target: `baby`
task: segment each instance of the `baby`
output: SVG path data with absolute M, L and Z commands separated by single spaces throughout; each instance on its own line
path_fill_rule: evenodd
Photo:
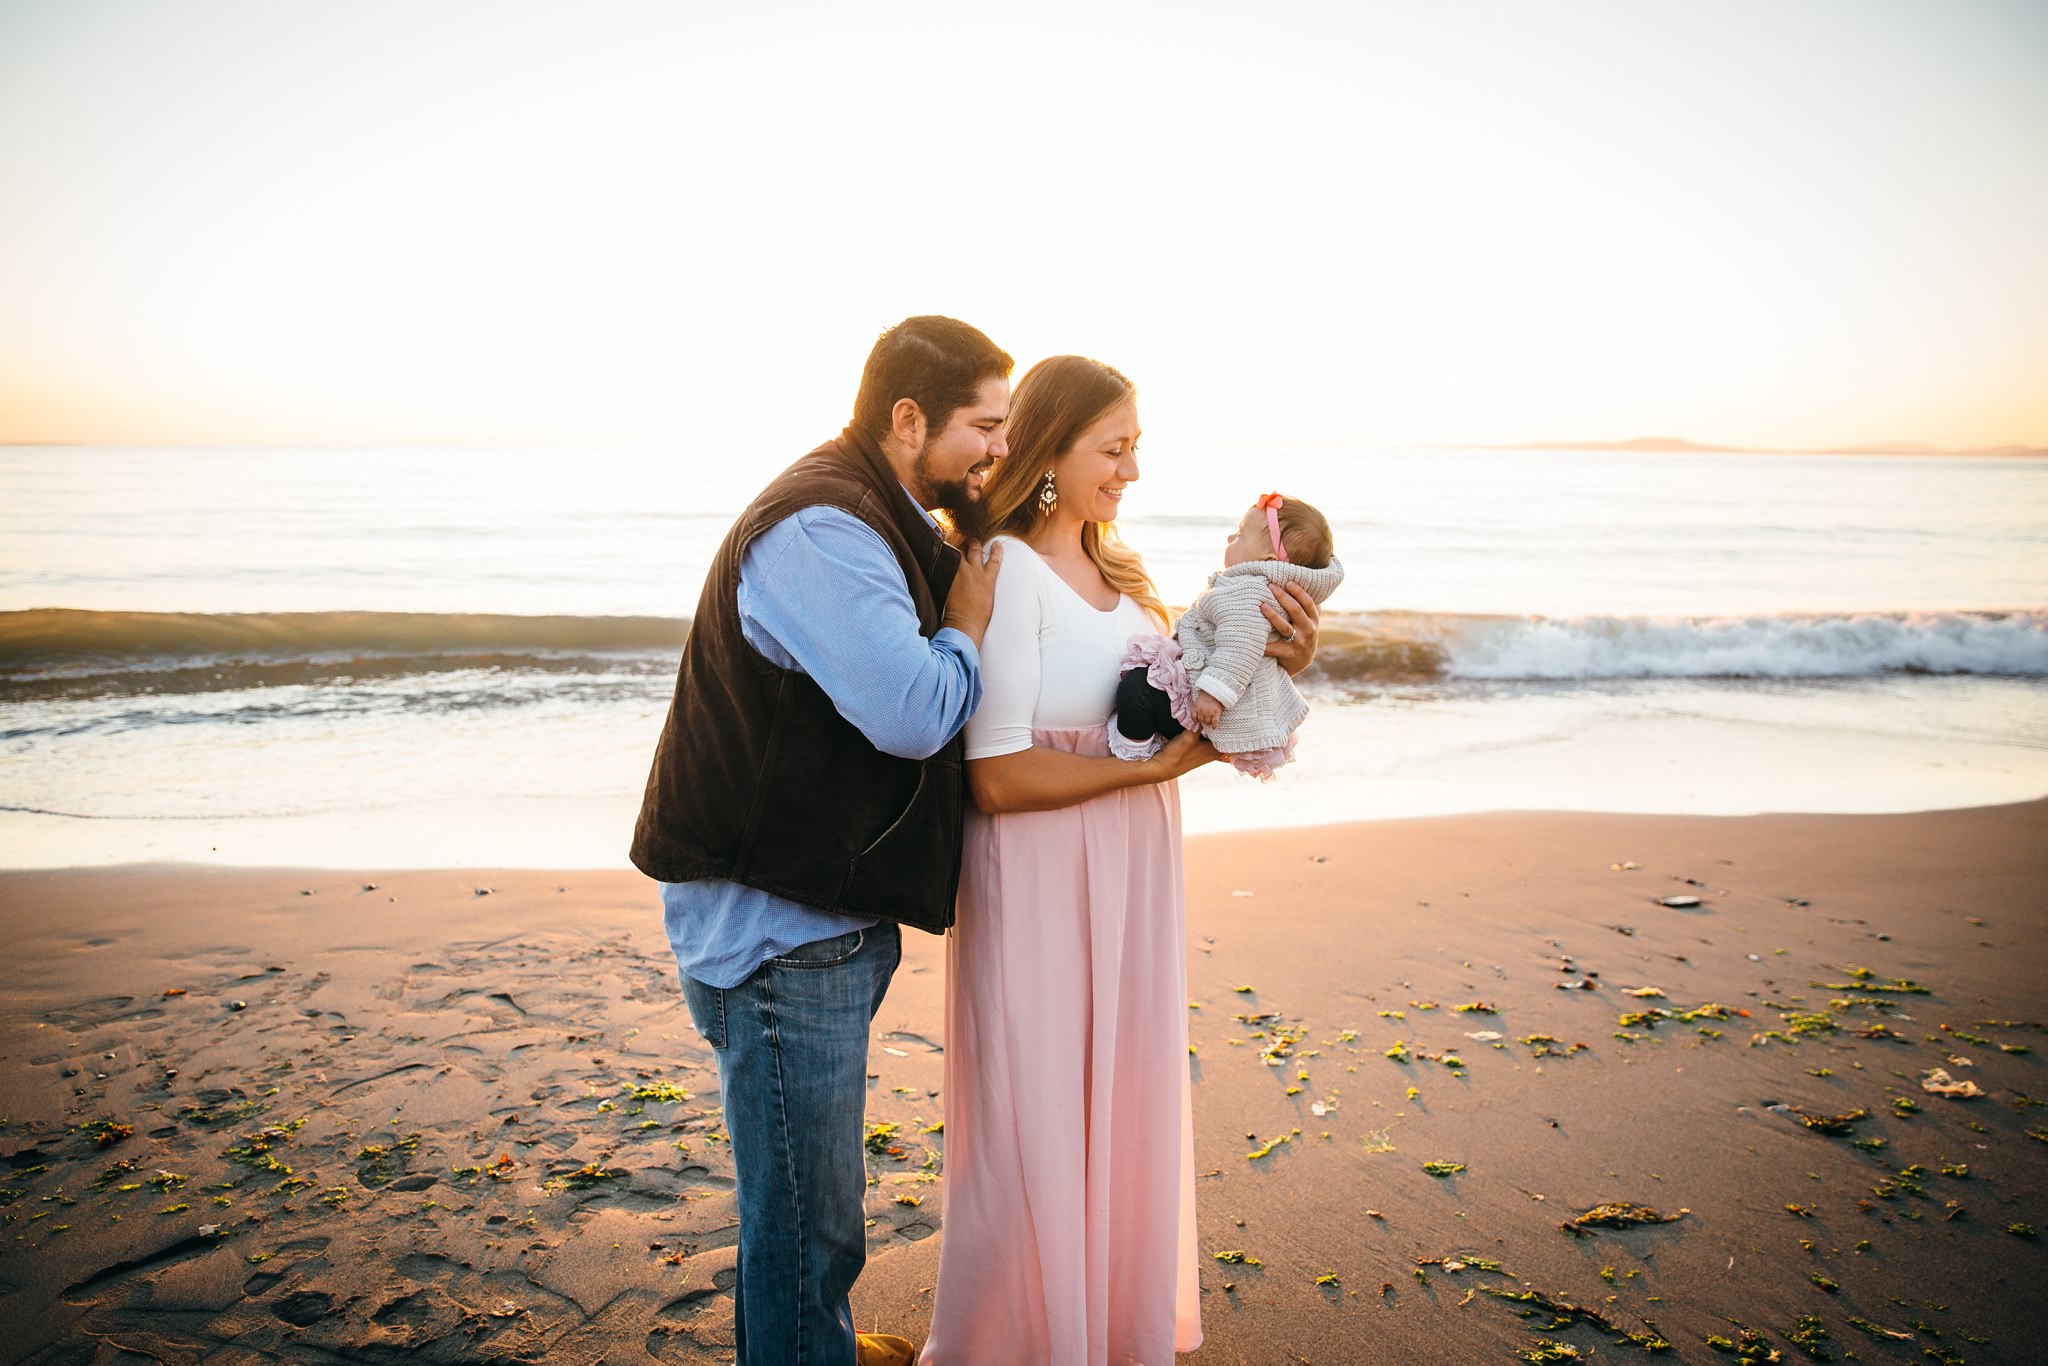
M 1132 637 L 1121 661 L 1116 713 L 1110 723 L 1110 749 L 1121 758 L 1144 759 L 1185 728 L 1199 729 L 1241 772 L 1266 780 L 1293 757 L 1295 730 L 1307 713 L 1307 703 L 1277 661 L 1263 655 L 1271 628 L 1259 605 L 1272 601 L 1271 585 L 1289 580 L 1301 584 L 1318 603 L 1324 602 L 1344 578 L 1326 518 L 1311 505 L 1275 493 L 1262 496 L 1247 511 L 1225 545 L 1224 566 L 1180 618 L 1173 638 L 1150 633 Z

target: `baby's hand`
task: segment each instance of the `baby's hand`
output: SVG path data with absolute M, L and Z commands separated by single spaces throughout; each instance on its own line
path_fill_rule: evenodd
M 1206 691 L 1196 690 L 1192 698 L 1191 709 L 1198 726 L 1205 731 L 1214 726 L 1220 721 L 1224 708 L 1219 699 Z

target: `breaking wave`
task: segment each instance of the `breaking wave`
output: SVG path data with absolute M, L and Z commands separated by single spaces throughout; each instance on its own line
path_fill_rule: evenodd
M 680 618 L 342 612 L 215 614 L 104 612 L 48 609 L 0 613 L 0 702 L 221 691 L 458 673 L 667 678 L 690 623 Z M 1391 611 L 1326 614 L 1316 669 L 1328 680 L 1358 684 L 1444 680 L 1534 681 L 1677 678 L 1848 678 L 1900 673 L 2048 677 L 2048 610 L 2018 611 L 1769 615 L 1675 618 L 1601 616 L 1554 618 Z
M 1900 673 L 2048 676 L 2048 611 L 1767 615 L 1677 618 L 1599 616 L 1555 618 L 1385 612 L 1331 617 L 1317 661 L 1328 676 L 1342 680 L 1443 678 L 1506 681 L 1674 678 L 1848 678 Z

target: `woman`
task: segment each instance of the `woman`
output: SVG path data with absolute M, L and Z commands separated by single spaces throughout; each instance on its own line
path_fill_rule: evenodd
M 984 698 L 966 733 L 971 795 L 956 929 L 949 939 L 944 1223 L 937 1294 L 923 1366 L 1134 1362 L 1157 1366 L 1199 1346 L 1179 806 L 1174 778 L 1218 756 L 1190 732 L 1140 764 L 1108 757 L 1105 721 L 1113 706 L 1118 660 L 1130 635 L 1171 626 L 1141 561 L 1112 528 L 1124 490 L 1138 478 L 1135 390 L 1117 370 L 1079 356 L 1041 361 L 1017 385 L 1007 425 L 1009 453 L 989 479 L 982 501 L 989 529 L 1009 537 L 982 651 Z M 1316 609 L 1304 595 L 1271 614 L 1287 644 L 1274 653 L 1295 671 L 1312 655 Z

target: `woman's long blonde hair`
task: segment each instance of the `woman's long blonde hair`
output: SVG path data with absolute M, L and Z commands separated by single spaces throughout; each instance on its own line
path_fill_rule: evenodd
M 1067 355 L 1044 358 L 1026 373 L 1015 388 L 1005 429 L 1009 454 L 999 461 L 983 489 L 983 515 L 990 534 L 1006 533 L 1026 538 L 1038 515 L 1036 497 L 1045 473 L 1097 421 L 1135 397 L 1135 388 L 1125 376 L 1106 364 L 1081 356 Z M 1113 523 L 1086 521 L 1082 531 L 1082 548 L 1109 584 L 1157 617 L 1163 629 L 1170 628 L 1170 618 L 1137 552 L 1121 540 Z

